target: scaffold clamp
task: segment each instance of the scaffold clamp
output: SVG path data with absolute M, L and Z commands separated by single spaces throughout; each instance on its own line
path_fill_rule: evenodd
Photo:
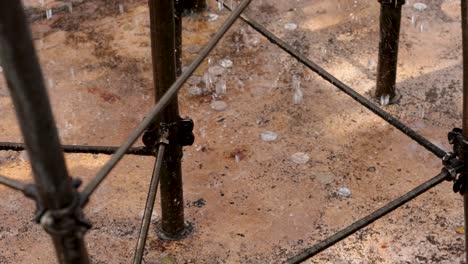
M 194 124 L 193 120 L 189 118 L 182 118 L 170 124 L 160 122 L 158 132 L 155 128 L 151 129 L 148 129 L 144 134 L 142 138 L 144 144 L 149 147 L 155 147 L 160 141 L 165 130 L 169 131 L 168 142 L 177 142 L 181 146 L 189 146 L 193 144 L 195 139 L 193 132 Z
M 448 172 L 450 176 L 447 180 L 454 181 L 453 191 L 462 195 L 464 195 L 466 188 L 468 185 L 468 174 L 463 173 L 455 168 L 462 168 L 468 158 L 468 141 L 464 139 L 461 128 L 455 128 L 448 133 L 448 140 L 451 145 L 453 145 L 453 152 L 450 152 L 445 155 L 442 160 L 444 165 L 444 169 Z

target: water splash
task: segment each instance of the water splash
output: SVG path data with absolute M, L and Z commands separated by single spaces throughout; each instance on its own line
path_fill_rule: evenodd
M 226 87 L 226 82 L 224 78 L 220 80 L 219 80 L 217 84 L 216 85 L 215 91 L 217 95 L 222 96 L 220 95 L 225 95 L 226 93 L 227 88 Z
M 119 13 L 122 14 L 125 12 L 124 5 L 123 4 L 119 4 Z
M 221 11 L 224 9 L 224 1 L 223 0 L 219 0 L 217 1 L 218 5 L 218 10 Z
M 301 77 L 298 75 L 293 75 L 292 78 L 292 83 L 294 91 L 293 99 L 293 103 L 296 105 L 298 105 L 302 103 L 303 99 L 303 95 L 301 87 Z
M 70 75 L 72 80 L 75 80 L 76 78 L 75 71 L 73 67 L 71 67 L 70 70 Z

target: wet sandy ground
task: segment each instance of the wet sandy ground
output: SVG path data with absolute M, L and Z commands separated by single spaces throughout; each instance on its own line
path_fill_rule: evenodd
M 185 148 L 183 165 L 186 217 L 195 227 L 193 234 L 182 241 L 162 242 L 156 238 L 153 225 L 148 242 L 144 263 L 206 263 L 278 263 L 321 240 L 401 195 L 440 172 L 441 162 L 418 145 L 305 68 L 239 21 L 221 42 L 180 95 L 181 113 L 195 119 L 195 146 Z M 39 19 L 31 25 L 63 144 L 119 145 L 145 115 L 153 101 L 148 12 L 145 1 L 77 0 L 72 13 L 56 13 L 49 19 Z M 398 87 L 403 96 L 400 104 L 384 108 L 444 149 L 450 150 L 445 136 L 453 127 L 461 125 L 461 40 L 459 1 L 447 0 L 426 1 L 428 8 L 420 13 L 413 8 L 414 1 L 408 0 L 403 12 L 398 81 Z M 365 96 L 374 87 L 377 55 L 379 6 L 376 1 L 331 0 L 265 1 L 255 0 L 247 13 Z M 400 209 L 318 255 L 305 263 L 464 263 L 462 198 L 451 191 L 451 184 L 443 183 Z M 86 237 L 86 242 L 94 263 L 131 263 L 143 211 L 153 162 L 152 158 L 127 156 L 96 193 L 84 213 L 94 224 Z M 17 193 L 0 186 L 0 263 L 54 263 L 55 257 L 51 242 L 42 229 L 31 221 L 34 210 L 33 203 Z M 184 64 L 188 65 L 229 13 L 210 1 L 210 11 L 199 16 L 193 15 L 184 19 Z M 5 83 L 0 80 L 0 141 L 22 141 Z M 67 164 L 72 175 L 88 182 L 108 159 L 105 155 L 66 154 Z M 30 181 L 31 175 L 26 155 L 12 152 L 0 152 L 0 173 L 24 181 Z M 220 75 L 211 75 L 213 82 L 208 88 L 203 80 L 209 70 L 226 58 L 234 62 L 231 68 L 221 68 Z M 33 15 L 62 3 L 47 0 L 42 8 L 38 1 L 28 0 L 27 5 Z M 300 104 L 294 104 L 295 87 L 292 76 L 300 76 L 303 98 Z M 276 141 L 264 142 L 260 135 L 268 130 L 278 134 Z M 305 164 L 294 163 L 292 155 L 299 152 L 310 157 Z M 222 111 L 212 109 L 213 100 L 226 102 L 227 108 Z M 351 190 L 351 198 L 340 197 L 337 193 L 342 186 Z M 154 222 L 160 218 L 158 205 L 153 215 Z M 295 31 L 284 28 L 289 23 L 297 24 Z

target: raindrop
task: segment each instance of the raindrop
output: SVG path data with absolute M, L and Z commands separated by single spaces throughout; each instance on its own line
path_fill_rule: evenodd
M 277 140 L 278 137 L 277 133 L 270 131 L 266 131 L 261 133 L 261 139 L 266 142 L 271 142 Z
M 301 77 L 298 75 L 294 75 L 292 76 L 293 88 L 297 90 L 301 89 Z
M 385 106 L 389 104 L 390 102 L 390 95 L 386 94 L 387 95 L 382 95 L 380 99 L 380 104 L 383 106 Z
M 48 79 L 48 83 L 49 89 L 53 89 L 54 87 L 54 83 L 53 79 Z
M 47 19 L 51 19 L 53 14 L 52 13 L 52 8 L 51 10 L 50 8 L 46 10 L 46 17 Z
M 419 32 L 421 32 L 421 33 L 425 31 L 425 26 L 424 22 L 422 22 L 419 27 Z
M 412 26 L 416 27 L 414 26 L 416 26 L 416 21 L 417 23 L 416 19 L 417 21 L 416 16 L 413 15 L 411 18 L 411 22 Z
M 205 85 L 205 89 L 207 92 L 211 90 L 211 85 L 212 81 L 211 76 L 208 71 L 207 73 L 205 73 L 203 78 L 204 78 Z
M 224 1 L 222 0 L 218 0 L 218 10 L 221 11 L 224 9 Z
M 301 88 L 301 80 L 299 75 L 293 75 L 292 79 L 294 91 L 293 99 L 293 103 L 296 105 L 301 104 L 303 100 L 303 94 Z
M 207 137 L 206 136 L 206 128 L 205 127 L 201 127 L 200 129 L 199 127 L 200 136 L 203 138 Z
M 222 95 L 226 94 L 226 81 L 224 79 L 220 80 L 216 85 L 216 87 L 215 91 L 217 95 Z
M 302 103 L 303 99 L 303 94 L 301 90 L 300 89 L 296 89 L 298 90 L 295 90 L 295 92 L 293 96 L 293 103 L 296 105 L 298 105 Z
M 71 67 L 70 70 L 70 75 L 72 80 L 74 80 L 76 78 L 75 73 L 75 71 L 73 67 Z
M 119 4 L 119 13 L 122 14 L 125 12 L 123 4 Z

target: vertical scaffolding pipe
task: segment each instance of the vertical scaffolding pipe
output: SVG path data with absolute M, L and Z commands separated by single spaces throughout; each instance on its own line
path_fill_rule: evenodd
M 378 62 L 376 87 L 374 95 L 376 99 L 380 101 L 382 105 L 398 103 L 400 96 L 395 87 L 396 85 L 398 51 L 400 30 L 402 7 L 405 3 L 405 0 L 378 0 L 381 5 L 380 22 L 380 36 Z
M 85 230 L 81 228 L 78 218 L 81 214 L 78 194 L 67 171 L 55 123 L 46 91 L 42 74 L 34 48 L 31 35 L 21 1 L 15 0 L 0 0 L 0 58 L 21 129 L 30 158 L 33 175 L 38 194 L 38 199 L 45 212 L 41 222 L 51 236 L 56 250 L 59 263 L 90 263 L 84 243 L 83 237 Z
M 176 71 L 176 75 L 179 76 L 182 74 L 182 17 L 184 10 L 183 11 L 183 6 L 184 0 L 175 0 L 174 6 L 175 10 L 174 20 L 175 26 L 175 39 Z
M 463 58 L 463 112 L 462 131 L 464 139 L 468 141 L 468 5 L 467 0 L 462 0 L 461 3 L 462 30 L 462 36 Z M 464 186 L 466 187 L 464 194 L 464 208 L 465 230 L 465 246 L 466 260 L 468 263 L 468 198 L 468 187 Z M 464 170 L 462 177 L 468 177 L 468 172 Z M 464 157 L 465 165 L 468 161 L 468 157 Z
M 171 86 L 176 79 L 175 33 L 174 10 L 174 0 L 149 0 L 150 17 L 153 72 L 155 91 L 155 100 L 158 101 Z M 165 154 L 161 172 L 160 190 L 161 196 L 161 207 L 162 213 L 160 225 L 158 228 L 160 236 L 167 239 L 177 239 L 185 230 L 182 176 L 181 164 L 182 154 L 182 147 L 176 142 L 169 142 L 167 153 Z M 178 100 L 176 95 L 163 112 L 162 117 L 156 121 L 157 126 L 161 122 L 168 123 L 172 123 L 180 119 L 178 107 Z

